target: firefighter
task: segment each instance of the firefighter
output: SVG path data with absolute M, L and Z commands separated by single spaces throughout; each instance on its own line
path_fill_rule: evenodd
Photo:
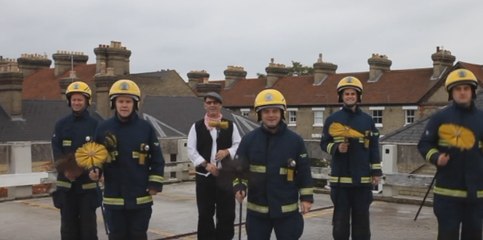
M 137 115 L 141 94 L 139 87 L 131 80 L 123 79 L 115 82 L 110 89 L 109 96 L 111 103 L 111 108 L 115 110 L 115 115 L 98 126 L 96 133 L 95 141 L 104 144 L 109 153 L 108 162 L 103 166 L 102 173 L 104 180 L 104 193 L 103 202 L 106 212 L 110 240 L 147 239 L 147 232 L 152 211 L 153 196 L 162 191 L 164 168 L 164 161 L 160 145 L 153 127 L 146 121 L 142 119 Z M 100 171 L 92 170 L 89 176 L 94 180 L 98 180 L 100 176 Z
M 461 239 L 482 240 L 483 184 L 483 155 L 482 151 L 483 141 L 483 112 L 475 107 L 476 90 L 478 86 L 478 80 L 470 70 L 458 69 L 451 72 L 446 78 L 445 85 L 451 104 L 431 117 L 424 131 L 418 144 L 418 148 L 422 156 L 428 161 L 436 166 L 437 170 L 435 177 L 436 181 L 433 189 L 434 197 L 433 209 L 438 221 L 438 240 L 454 240 Z
M 382 173 L 381 169 L 378 138 L 379 133 L 371 116 L 363 112 L 358 105 L 361 101 L 363 88 L 362 83 L 355 77 L 349 76 L 341 79 L 337 85 L 338 101 L 343 103 L 342 109 L 330 115 L 325 121 L 320 145 L 321 149 L 332 156 L 331 165 L 331 175 L 329 181 L 331 189 L 331 199 L 334 205 L 334 210 L 332 222 L 333 226 L 333 239 L 338 240 L 347 240 L 352 233 L 352 239 L 364 240 L 371 238 L 369 208 L 373 199 L 372 186 L 379 184 Z
M 228 240 L 233 238 L 234 234 L 235 204 L 234 194 L 232 190 L 232 178 L 228 178 L 222 172 L 230 167 L 230 162 L 235 154 L 241 139 L 236 125 L 232 122 L 224 118 L 221 113 L 222 103 L 222 98 L 218 93 L 210 92 L 204 96 L 204 108 L 206 112 L 204 118 L 194 123 L 189 132 L 187 145 L 188 149 L 188 156 L 196 168 L 196 196 L 198 212 L 198 217 L 197 236 L 199 240 Z M 216 211 L 216 225 L 213 219 Z
M 54 133 L 51 142 L 55 164 L 58 172 L 57 176 L 56 191 L 52 194 L 55 207 L 60 209 L 61 217 L 61 239 L 83 239 L 88 240 L 97 239 L 96 208 L 100 206 L 100 199 L 97 194 L 95 182 L 89 179 L 88 172 L 77 166 L 74 155 L 75 151 L 85 143 L 92 140 L 98 123 L 98 121 L 91 117 L 87 109 L 90 104 L 92 92 L 88 85 L 80 80 L 69 84 L 65 93 L 68 105 L 71 109 L 72 113 L 61 119 L 56 123 Z
M 303 232 L 304 223 L 302 215 L 309 211 L 313 202 L 313 187 L 309 161 L 303 140 L 299 135 L 288 129 L 284 119 L 284 113 L 286 109 L 285 97 L 278 91 L 274 89 L 266 89 L 257 94 L 254 105 L 261 126 L 243 137 L 238 149 L 235 161 L 239 163 L 240 174 L 233 182 L 236 199 L 241 203 L 247 194 L 248 198 L 246 222 L 246 228 L 248 239 L 269 240 L 273 229 L 275 232 L 276 238 L 280 240 L 288 240 L 299 239 Z

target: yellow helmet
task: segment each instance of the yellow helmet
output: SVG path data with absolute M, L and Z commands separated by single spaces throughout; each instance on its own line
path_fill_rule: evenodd
M 68 101 L 68 105 L 70 106 L 71 104 L 70 100 L 73 93 L 79 93 L 85 96 L 89 105 L 91 104 L 91 100 L 92 92 L 89 86 L 85 82 L 79 81 L 75 81 L 68 85 L 67 89 L 65 94 Z
M 476 89 L 478 85 L 478 81 L 476 77 L 471 71 L 464 69 L 458 69 L 449 73 L 449 74 L 446 79 L 445 83 L 445 87 L 449 94 L 450 92 L 454 86 L 462 84 L 467 84 L 471 86 L 472 88 Z
M 355 77 L 351 76 L 347 76 L 347 77 L 342 78 L 339 82 L 337 86 L 337 92 L 339 93 L 343 90 L 348 88 L 352 88 L 359 92 L 361 94 L 362 94 L 363 88 L 361 81 Z
M 339 96 L 339 102 L 342 102 L 342 94 L 343 90 L 350 88 L 351 88 L 357 91 L 358 93 L 358 102 L 361 102 L 361 97 L 363 89 L 363 86 L 361 82 L 358 78 L 352 76 L 349 76 L 342 78 L 339 82 L 337 86 L 337 92 Z
M 286 102 L 284 96 L 278 90 L 272 89 L 266 89 L 264 90 L 263 90 L 257 95 L 255 99 L 254 106 L 255 110 L 257 113 L 262 109 L 270 107 L 276 107 L 281 109 L 285 111 L 286 109 Z
M 111 101 L 111 108 L 114 108 L 114 102 L 115 98 L 121 95 L 126 95 L 132 97 L 136 102 L 135 106 L 138 107 L 138 104 L 140 100 L 141 94 L 140 90 L 137 84 L 131 80 L 126 79 L 122 79 L 117 81 L 111 86 L 109 93 L 109 97 Z

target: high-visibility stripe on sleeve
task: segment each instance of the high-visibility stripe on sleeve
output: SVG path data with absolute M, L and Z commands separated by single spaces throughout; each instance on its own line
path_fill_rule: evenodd
M 153 202 L 152 196 L 150 195 L 146 196 L 136 198 L 136 202 L 138 205 L 143 204 L 144 204 L 148 203 Z
M 438 150 L 435 148 L 431 148 L 427 153 L 425 157 L 426 159 L 426 161 L 430 161 L 431 158 L 433 154 L 438 153 Z
M 69 188 L 70 190 L 71 186 L 71 183 L 69 182 L 57 180 L 56 185 L 58 187 Z
M 376 164 L 371 164 L 371 169 L 373 170 L 377 170 L 382 169 L 382 167 L 380 163 L 374 163 Z
M 346 141 L 346 138 L 344 137 L 335 137 L 333 138 L 335 143 L 341 143 Z
M 332 149 L 335 144 L 336 143 L 329 143 L 327 146 L 327 150 L 326 148 L 327 153 L 332 154 L 332 152 L 333 154 Z
M 301 188 L 299 191 L 300 195 L 311 195 L 313 194 L 313 190 L 315 189 L 311 188 Z
M 164 177 L 159 175 L 150 175 L 148 179 L 150 182 L 154 182 L 163 183 L 164 179 Z
M 95 189 L 97 185 L 95 184 L 97 183 L 86 183 L 88 184 L 84 184 L 80 187 L 82 187 L 82 189 L 86 190 L 91 189 Z

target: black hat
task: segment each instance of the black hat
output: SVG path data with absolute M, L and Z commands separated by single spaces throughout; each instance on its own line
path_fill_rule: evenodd
M 204 95 L 204 100 L 209 97 L 214 99 L 220 103 L 224 102 L 223 101 L 222 96 L 215 92 L 209 92 Z

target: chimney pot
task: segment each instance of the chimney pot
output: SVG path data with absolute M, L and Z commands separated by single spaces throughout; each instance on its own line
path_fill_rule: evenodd
M 30 76 L 30 75 L 38 70 L 43 69 L 49 68 L 52 62 L 52 61 L 48 59 L 46 54 L 31 54 L 23 53 L 20 58 L 17 59 L 18 66 L 21 72 L 23 73 L 24 77 Z
M 368 63 L 370 67 L 369 72 L 369 82 L 373 82 L 378 80 L 382 75 L 385 72 L 390 71 L 390 66 L 392 65 L 392 61 L 388 59 L 387 55 L 375 54 L 375 53 L 368 59 Z
M 322 54 L 319 54 L 319 58 L 318 58 L 316 63 L 313 64 L 314 74 L 314 85 L 320 85 L 327 78 L 329 74 L 335 74 L 338 67 L 337 65 L 329 62 L 323 62 L 322 58 Z
M 101 44 L 96 49 L 95 47 L 94 52 L 96 55 L 96 72 L 99 73 L 102 71 L 103 64 L 106 67 L 110 67 L 114 69 L 115 75 L 128 75 L 130 72 L 130 61 L 129 59 L 131 55 L 131 51 L 124 47 L 123 47 L 121 42 L 115 41 L 111 41 L 111 45 L 105 45 Z
M 228 89 L 232 87 L 238 80 L 245 79 L 247 74 L 243 67 L 239 66 L 227 66 L 227 68 L 224 72 L 225 78 L 225 89 Z
M 433 73 L 431 77 L 431 79 L 435 80 L 436 79 L 440 79 L 443 74 L 452 66 L 456 58 L 456 57 L 452 55 L 450 51 L 446 50 L 442 47 L 437 46 L 436 48 L 436 52 L 431 55 L 431 59 L 433 60 Z
M 209 78 L 210 74 L 204 70 L 194 70 L 187 73 L 188 80 L 188 84 L 193 90 L 197 91 L 197 86 L 198 84 L 207 83 Z
M 270 62 L 268 67 L 265 68 L 267 75 L 266 88 L 271 88 L 279 79 L 288 75 L 289 71 L 289 69 L 283 64 L 279 64 L 275 63 L 273 58 L 271 58 L 271 62 Z

